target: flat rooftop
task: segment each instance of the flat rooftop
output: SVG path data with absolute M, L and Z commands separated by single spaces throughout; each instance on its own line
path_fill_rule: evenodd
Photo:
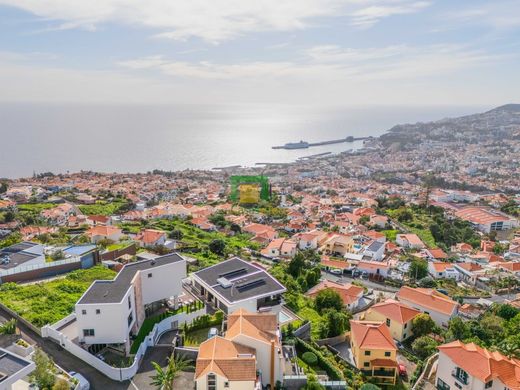
M 0 348 L 0 388 L 2 383 L 2 382 L 9 378 L 30 365 L 31 365 L 31 362 L 25 360 L 10 352 Z
M 22 265 L 27 262 L 36 258 L 40 255 L 33 253 L 26 251 L 39 245 L 31 242 L 22 242 L 2 249 L 0 249 L 0 269 L 6 270 Z M 2 262 L 3 259 L 8 259 L 9 262 L 7 263 Z
M 239 258 L 237 257 L 231 259 L 217 264 L 197 272 L 194 275 L 208 285 L 216 293 L 230 303 L 232 303 L 251 298 L 277 294 L 285 292 L 286 288 L 265 270 Z
M 76 304 L 116 303 L 121 302 L 129 288 L 131 283 L 137 272 L 156 268 L 161 266 L 185 260 L 181 256 L 176 253 L 166 255 L 161 256 L 154 259 L 146 260 L 128 264 L 123 267 L 114 280 L 98 280 L 92 283 L 90 287 Z

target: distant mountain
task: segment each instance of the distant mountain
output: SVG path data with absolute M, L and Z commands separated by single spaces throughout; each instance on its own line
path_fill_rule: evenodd
M 420 122 L 413 124 L 404 124 L 395 126 L 379 138 L 384 146 L 395 145 L 393 146 L 407 148 L 411 147 L 415 144 L 428 141 L 435 142 L 435 141 L 476 143 L 487 141 L 505 141 L 509 139 L 520 137 L 520 104 L 506 104 L 486 112 L 453 118 L 447 118 L 432 122 Z
M 487 113 L 499 111 L 503 111 L 515 113 L 520 113 L 520 104 L 507 104 L 495 108 L 487 112 Z

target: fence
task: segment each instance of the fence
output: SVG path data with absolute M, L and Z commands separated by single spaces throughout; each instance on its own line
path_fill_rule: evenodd
M 51 326 L 47 325 L 40 330 L 43 337 L 50 338 L 59 343 L 66 350 L 93 367 L 108 377 L 113 380 L 120 381 L 129 380 L 136 374 L 142 359 L 148 347 L 155 345 L 161 336 L 167 331 L 172 330 L 172 326 L 176 321 L 179 326 L 186 322 L 190 323 L 196 318 L 206 313 L 205 308 L 191 313 L 181 313 L 166 318 L 160 322 L 154 325 L 153 329 L 143 341 L 134 357 L 134 361 L 129 367 L 119 368 L 111 366 L 101 360 L 70 340 L 65 334 L 61 333 L 58 329 L 76 319 L 75 313 L 70 315 Z
M 4 305 L 0 303 L 0 308 L 18 321 L 26 326 L 34 332 L 39 335 L 41 335 L 41 330 L 22 317 L 18 314 Z

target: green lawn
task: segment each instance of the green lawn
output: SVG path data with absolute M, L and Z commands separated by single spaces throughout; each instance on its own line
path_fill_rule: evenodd
M 23 204 L 17 205 L 18 212 L 19 211 L 23 211 L 40 214 L 43 210 L 44 210 L 53 208 L 57 206 L 57 204 L 51 203 L 35 203 L 33 204 Z
M 185 346 L 197 347 L 203 342 L 207 339 L 208 333 L 212 326 L 204 328 L 195 330 L 187 332 L 184 342 Z
M 321 338 L 319 336 L 320 325 L 323 321 L 322 316 L 314 309 L 308 306 L 306 306 L 298 310 L 297 314 L 301 319 L 307 320 L 311 322 L 311 329 L 313 338 L 317 339 Z
M 116 214 L 122 206 L 126 205 L 126 202 L 120 201 L 109 202 L 103 201 L 98 201 L 94 204 L 90 205 L 80 205 L 78 206 L 82 213 L 86 215 L 103 215 L 108 216 Z
M 52 324 L 68 315 L 74 310 L 74 306 L 77 301 L 95 279 L 112 279 L 116 273 L 102 266 L 97 266 L 89 269 L 73 271 L 64 278 L 51 281 L 27 285 L 19 285 L 15 283 L 6 283 L 0 286 L 0 302 L 14 311 L 33 324 L 38 327 L 48 324 Z

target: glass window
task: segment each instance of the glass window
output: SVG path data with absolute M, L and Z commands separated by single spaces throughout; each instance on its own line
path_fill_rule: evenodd
M 364 367 L 369 367 L 370 365 L 370 363 L 368 362 L 364 362 Z
M 96 309 L 96 314 L 100 314 L 100 309 Z
M 485 388 L 487 389 L 492 387 L 493 383 L 492 379 L 491 381 L 490 381 L 485 384 Z
M 83 333 L 84 337 L 94 336 L 95 334 L 94 329 L 83 329 Z
M 131 308 L 131 296 L 129 296 L 128 299 L 128 307 Z
M 391 352 L 387 351 L 386 353 L 385 351 L 385 357 L 390 357 L 391 356 Z
M 87 312 L 84 308 L 82 311 L 82 315 L 86 315 L 87 313 Z
M 364 354 L 366 356 L 370 356 L 371 352 L 372 351 L 365 351 Z
M 207 377 L 207 390 L 216 390 L 216 375 L 212 373 L 209 373 Z
M 147 277 L 150 278 L 152 277 L 152 273 L 148 273 Z
M 386 324 L 389 328 L 390 327 L 391 321 L 388 317 L 386 320 Z

